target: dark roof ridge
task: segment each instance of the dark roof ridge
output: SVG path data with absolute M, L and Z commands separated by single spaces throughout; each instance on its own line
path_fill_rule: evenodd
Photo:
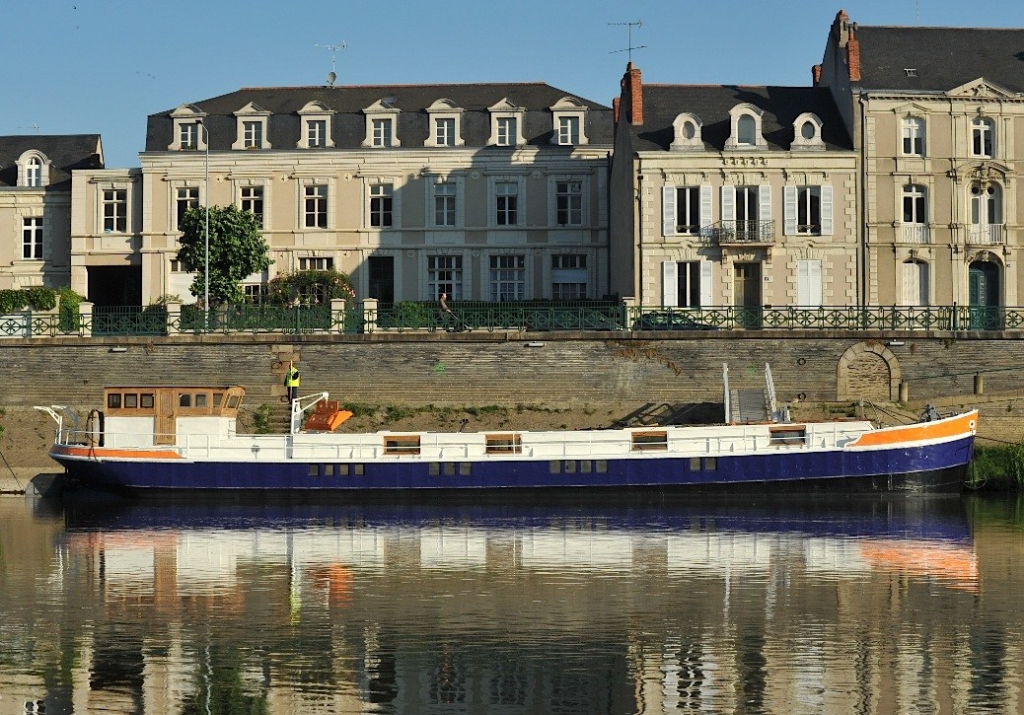
M 543 81 L 488 81 L 484 82 L 466 82 L 454 83 L 450 82 L 436 83 L 394 83 L 347 85 L 311 85 L 287 86 L 242 87 L 230 93 L 241 91 L 295 90 L 350 89 L 389 88 L 406 88 L 457 87 L 512 85 L 525 85 L 548 86 L 559 89 Z
M 856 30 L 869 29 L 899 29 L 903 30 L 908 29 L 933 30 L 980 31 L 1000 31 L 1023 32 L 1024 28 L 1008 27 L 966 27 L 939 25 L 940 26 L 922 25 L 868 25 L 856 23 Z

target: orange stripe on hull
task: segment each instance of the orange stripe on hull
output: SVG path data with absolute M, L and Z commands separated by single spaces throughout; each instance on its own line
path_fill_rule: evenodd
M 56 445 L 50 451 L 51 456 L 64 456 L 97 460 L 121 458 L 130 459 L 152 459 L 177 460 L 183 458 L 177 452 L 170 450 L 122 449 L 114 449 L 97 447 Z
M 972 435 L 976 432 L 977 426 L 978 412 L 975 410 L 956 417 L 938 421 L 881 429 L 865 433 L 848 446 L 855 447 L 891 446 L 906 442 L 926 441 Z

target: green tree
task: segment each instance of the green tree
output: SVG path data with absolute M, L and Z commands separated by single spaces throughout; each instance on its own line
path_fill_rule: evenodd
M 209 207 L 209 293 L 211 305 L 244 302 L 244 293 L 241 282 L 250 275 L 266 270 L 272 262 L 268 255 L 268 246 L 262 234 L 259 218 L 251 212 L 243 211 L 232 205 L 224 207 L 215 206 Z M 182 232 L 177 258 L 186 270 L 195 272 L 196 276 L 190 287 L 190 292 L 199 300 L 205 295 L 206 247 L 206 209 L 201 206 L 186 211 L 178 227 Z

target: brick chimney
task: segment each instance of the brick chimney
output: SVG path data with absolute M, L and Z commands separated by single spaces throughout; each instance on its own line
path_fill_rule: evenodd
M 642 75 L 641 70 L 630 61 L 627 65 L 627 69 L 621 81 L 622 96 L 626 104 L 627 118 L 632 125 L 643 125 L 643 104 Z
M 817 87 L 820 83 L 822 72 L 822 67 L 820 64 L 812 65 L 812 86 Z
M 618 124 L 620 112 L 620 97 L 616 97 L 612 99 L 613 117 L 613 122 L 616 126 Z
M 849 27 L 849 32 L 847 44 L 847 60 L 850 82 L 858 82 L 861 80 L 861 60 L 859 42 L 856 37 L 856 26 L 854 25 Z

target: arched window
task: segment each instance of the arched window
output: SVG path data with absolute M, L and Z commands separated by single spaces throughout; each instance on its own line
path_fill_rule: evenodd
M 1000 185 L 992 183 L 972 182 L 970 186 L 970 214 L 969 241 L 973 243 L 990 244 L 1001 243 L 1003 217 L 1002 216 L 1002 190 Z
M 753 117 L 747 114 L 742 114 L 737 121 L 737 144 L 744 146 L 754 146 L 756 142 L 757 121 Z

